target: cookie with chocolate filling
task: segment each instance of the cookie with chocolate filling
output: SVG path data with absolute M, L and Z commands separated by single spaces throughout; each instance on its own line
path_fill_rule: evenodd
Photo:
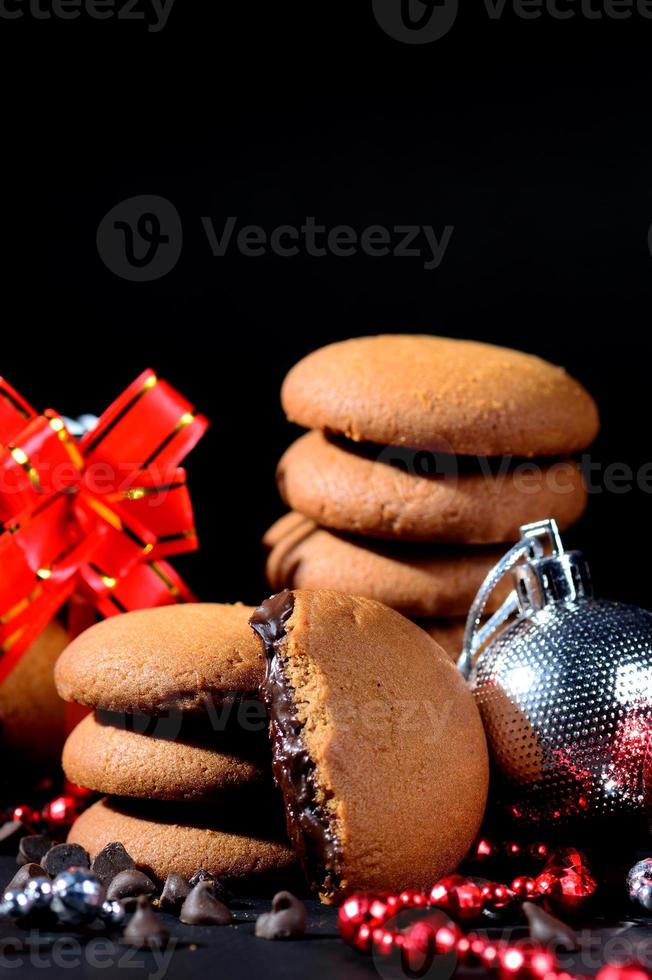
M 264 673 L 264 660 L 247 624 L 251 609 L 241 604 L 190 603 L 130 612 L 101 621 L 82 633 L 66 648 L 56 664 L 55 678 L 59 695 L 65 700 L 103 710 L 150 715 L 168 711 L 205 712 L 206 706 L 256 691 Z
M 310 880 L 324 902 L 333 903 L 355 890 L 397 891 L 407 887 L 423 889 L 459 864 L 477 833 L 484 812 L 488 781 L 488 759 L 483 727 L 471 693 L 447 655 L 422 629 L 376 601 L 329 592 L 283 591 L 257 608 L 250 623 L 261 639 L 267 658 L 267 675 L 260 692 L 270 714 L 274 776 L 284 796 L 289 833 Z

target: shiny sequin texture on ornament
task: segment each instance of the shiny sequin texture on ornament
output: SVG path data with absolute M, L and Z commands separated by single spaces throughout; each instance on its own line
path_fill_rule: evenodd
M 480 590 L 469 614 L 463 652 L 457 665 L 469 681 L 484 721 L 497 780 L 499 801 L 521 823 L 555 823 L 641 811 L 643 800 L 643 762 L 652 716 L 652 614 L 639 608 L 594 598 L 588 568 L 581 552 L 565 552 L 554 520 L 521 528 L 522 538 L 493 569 Z M 495 585 L 510 571 L 516 588 L 484 627 L 479 628 L 484 606 Z M 546 554 L 545 540 L 553 553 Z

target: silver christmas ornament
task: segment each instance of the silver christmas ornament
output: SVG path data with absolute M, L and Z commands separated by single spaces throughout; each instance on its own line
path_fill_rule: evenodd
M 531 824 L 560 822 L 641 811 L 643 759 L 652 711 L 652 614 L 639 608 L 594 598 L 589 571 L 581 552 L 565 552 L 554 520 L 521 527 L 521 539 L 488 575 L 469 612 L 463 650 L 458 665 L 473 691 L 485 725 L 492 760 L 499 803 L 508 807 L 515 819 Z M 484 627 L 480 626 L 487 599 L 507 573 L 513 576 L 514 590 Z
M 94 874 L 86 869 L 80 868 L 72 868 L 59 874 L 52 883 L 52 896 L 51 907 L 61 921 L 72 925 L 91 920 L 101 914 L 102 909 L 105 898 L 105 889 Z
M 627 889 L 630 900 L 638 904 L 648 912 L 652 912 L 652 858 L 645 858 L 634 865 L 630 870 L 627 876 Z

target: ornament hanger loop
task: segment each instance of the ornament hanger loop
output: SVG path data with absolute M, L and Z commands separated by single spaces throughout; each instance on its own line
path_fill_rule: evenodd
M 557 523 L 554 519 L 549 519 L 522 526 L 520 530 L 521 538 L 503 557 L 488 574 L 478 592 L 469 612 L 466 625 L 462 652 L 457 662 L 457 666 L 465 678 L 469 677 L 476 654 L 492 635 L 513 615 L 527 605 L 534 604 L 524 577 L 519 581 L 521 596 L 514 588 L 499 609 L 484 626 L 480 626 L 484 610 L 491 595 L 505 575 L 520 564 L 526 568 L 539 559 L 545 559 L 548 550 L 549 559 L 565 571 L 573 572 L 575 564 L 567 561 L 571 556 L 564 549 Z M 548 576 L 543 574 L 543 591 L 547 590 L 549 585 Z M 575 598 L 580 587 L 571 589 L 573 594 L 565 597 Z M 590 588 L 586 582 L 582 594 Z

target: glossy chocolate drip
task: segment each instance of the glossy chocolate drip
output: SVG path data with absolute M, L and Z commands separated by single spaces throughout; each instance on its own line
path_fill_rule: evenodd
M 287 589 L 266 601 L 256 609 L 250 620 L 250 625 L 262 640 L 267 658 L 266 676 L 260 690 L 261 698 L 270 716 L 273 745 L 273 771 L 275 780 L 283 794 L 288 816 L 288 830 L 311 883 L 324 895 L 331 895 L 339 886 L 340 847 L 328 813 L 317 799 L 315 765 L 305 746 L 302 734 L 303 725 L 297 720 L 294 702 L 294 690 L 285 676 L 280 644 L 286 635 L 286 625 L 294 610 L 294 595 Z

